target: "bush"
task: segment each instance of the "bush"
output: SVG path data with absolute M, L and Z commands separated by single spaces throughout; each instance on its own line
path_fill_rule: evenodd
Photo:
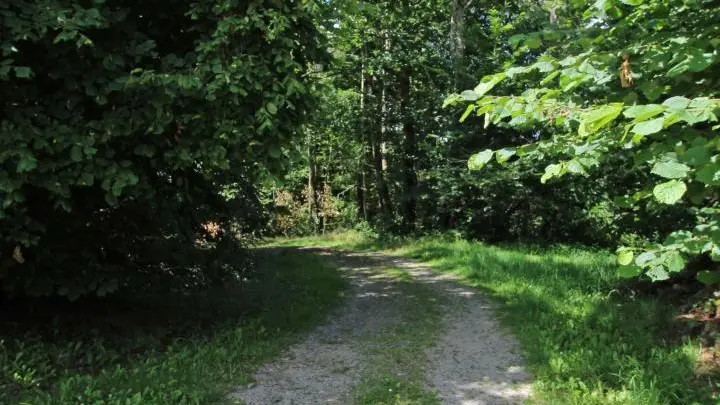
M 39 1 L 0 2 L 0 50 L 0 168 L 0 284 L 7 291 L 37 295 L 59 294 L 74 298 L 86 293 L 107 294 L 127 282 L 128 274 L 158 271 L 202 271 L 204 265 L 188 257 L 202 231 L 201 225 L 212 219 L 229 233 L 231 224 L 238 224 L 245 233 L 251 233 L 263 224 L 254 184 L 260 172 L 282 168 L 280 145 L 293 135 L 311 103 L 303 75 L 311 60 L 323 58 L 313 18 L 316 6 L 311 2 L 254 2 L 249 5 L 227 0 L 205 2 L 108 0 L 104 1 Z

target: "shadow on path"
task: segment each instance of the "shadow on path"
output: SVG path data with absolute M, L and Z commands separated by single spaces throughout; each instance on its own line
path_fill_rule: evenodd
M 436 275 L 426 267 L 408 260 L 375 253 L 343 253 L 321 248 L 305 248 L 301 250 L 324 256 L 338 266 L 351 283 L 345 304 L 325 323 L 309 334 L 306 339 L 290 348 L 282 358 L 262 368 L 255 376 L 255 383 L 237 390 L 230 397 L 249 405 L 282 404 L 308 405 L 321 404 L 348 404 L 353 401 L 349 396 L 359 382 L 369 360 L 362 349 L 365 342 L 401 325 L 402 314 L 397 300 L 407 299 L 398 287 L 399 279 L 385 272 L 388 268 L 402 269 L 412 276 L 413 281 L 427 286 L 436 296 L 437 305 L 441 305 L 443 314 L 440 337 L 436 344 L 427 354 L 428 360 L 425 370 L 428 391 L 435 391 L 442 405 L 499 405 L 522 404 L 530 395 L 530 376 L 524 371 L 518 345 L 514 338 L 503 332 L 493 314 L 492 305 L 477 290 L 460 285 L 453 275 Z M 273 248 L 272 254 L 282 255 L 292 248 Z

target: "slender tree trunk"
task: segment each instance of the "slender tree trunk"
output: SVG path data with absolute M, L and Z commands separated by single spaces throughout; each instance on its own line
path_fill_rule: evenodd
M 365 117 L 366 113 L 365 108 L 366 100 L 366 82 L 365 59 L 365 51 L 364 46 L 361 52 L 360 96 L 360 141 L 363 151 L 359 159 L 358 166 L 358 172 L 356 182 L 358 213 L 358 218 L 364 220 L 368 220 L 367 200 L 366 157 L 366 148 Z
M 378 201 L 380 210 L 383 216 L 389 217 L 390 215 L 389 191 L 385 179 L 383 168 L 383 157 L 380 138 L 379 134 L 373 138 L 372 142 L 373 154 L 373 161 L 376 187 L 378 191 Z
M 359 170 L 356 176 L 356 201 L 358 209 L 358 219 L 363 220 L 367 220 L 367 214 L 365 210 L 365 194 L 363 184 L 363 175 Z
M 386 77 L 385 70 L 381 68 L 380 75 L 380 100 L 379 105 L 380 127 L 379 133 L 372 131 L 375 135 L 372 140 L 373 155 L 373 159 L 376 187 L 378 191 L 378 199 L 380 211 L 386 221 L 389 219 L 392 211 L 389 192 L 385 176 L 385 170 L 387 169 L 386 148 L 385 141 L 387 129 L 387 120 L 386 116 L 387 112 L 386 100 L 387 96 L 386 91 Z M 389 53 L 389 38 L 385 32 L 384 52 Z
M 404 194 L 402 204 L 403 228 L 409 232 L 414 230 L 416 219 L 416 207 L 417 175 L 415 169 L 415 160 L 417 152 L 417 144 L 410 107 L 411 95 L 410 93 L 411 75 L 409 68 L 405 66 L 400 73 L 400 112 L 402 117 L 403 137 L 403 150 Z
M 375 150 L 374 146 L 376 139 L 376 135 L 374 125 L 369 125 L 368 118 L 368 111 L 372 111 L 369 101 L 372 101 L 373 97 L 374 82 L 373 77 L 366 74 L 364 87 L 365 91 L 365 123 L 364 128 L 365 136 L 363 140 L 363 180 L 365 192 L 365 205 L 366 216 L 368 220 L 372 220 L 375 215 L 379 212 L 377 205 L 378 201 L 374 199 L 372 192 L 373 185 L 375 185 L 374 161 L 375 157 Z
M 314 154 L 314 146 L 310 135 L 308 138 L 308 192 L 307 199 L 309 214 L 309 218 L 310 224 L 314 233 L 317 233 L 318 228 L 319 209 L 317 195 L 317 167 Z
M 466 9 L 471 4 L 472 0 L 452 0 L 452 11 L 450 29 L 450 41 L 453 60 L 453 74 L 454 86 L 457 91 L 462 91 L 464 86 L 463 81 L 465 75 L 465 48 L 464 33 Z
M 380 141 L 381 145 L 382 167 L 383 174 L 386 174 L 389 168 L 389 164 L 387 144 L 388 124 L 388 116 L 390 109 L 389 109 L 387 93 L 387 71 L 383 68 L 383 82 L 381 102 L 382 107 L 381 122 L 381 137 Z M 389 55 L 391 48 L 390 38 L 386 30 L 385 35 L 385 44 L 384 42 L 385 53 Z M 392 205 L 388 192 L 387 202 L 392 212 Z

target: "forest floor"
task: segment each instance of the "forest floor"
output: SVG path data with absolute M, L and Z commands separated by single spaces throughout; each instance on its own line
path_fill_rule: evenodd
M 304 249 L 325 257 L 338 267 L 350 282 L 345 304 L 324 324 L 317 328 L 303 341 L 293 346 L 279 359 L 263 367 L 254 377 L 254 382 L 237 390 L 230 396 L 248 405 L 280 404 L 378 404 L 508 405 L 523 403 L 530 395 L 530 375 L 524 371 L 518 342 L 503 329 L 495 318 L 493 305 L 480 291 L 458 284 L 458 276 L 433 273 L 429 268 L 409 260 L 377 253 L 341 252 L 322 248 Z M 292 254 L 297 248 L 274 248 L 276 255 Z

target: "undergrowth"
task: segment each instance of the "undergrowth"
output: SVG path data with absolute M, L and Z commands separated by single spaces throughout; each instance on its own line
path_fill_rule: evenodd
M 147 295 L 129 293 L 114 299 L 59 304 L 51 302 L 7 303 L 1 308 L 0 329 L 0 404 L 55 405 L 206 405 L 223 402 L 232 387 L 249 382 L 253 370 L 291 343 L 297 334 L 322 318 L 338 301 L 345 283 L 337 271 L 319 258 L 306 254 L 259 249 L 257 276 L 241 285 L 231 285 L 200 293 Z
M 483 290 L 490 296 L 502 303 L 500 317 L 513 331 L 523 346 L 527 364 L 535 377 L 533 403 L 556 405 L 669 405 L 714 404 L 711 381 L 697 379 L 694 366 L 701 346 L 694 340 L 677 338 L 673 304 L 651 295 L 631 294 L 616 276 L 616 267 L 612 254 L 573 247 L 538 248 L 524 247 L 496 247 L 456 239 L 434 238 L 381 241 L 354 232 L 321 237 L 272 242 L 287 245 L 319 245 L 350 249 L 386 250 L 394 254 L 422 261 L 437 271 L 457 273 L 468 284 Z

